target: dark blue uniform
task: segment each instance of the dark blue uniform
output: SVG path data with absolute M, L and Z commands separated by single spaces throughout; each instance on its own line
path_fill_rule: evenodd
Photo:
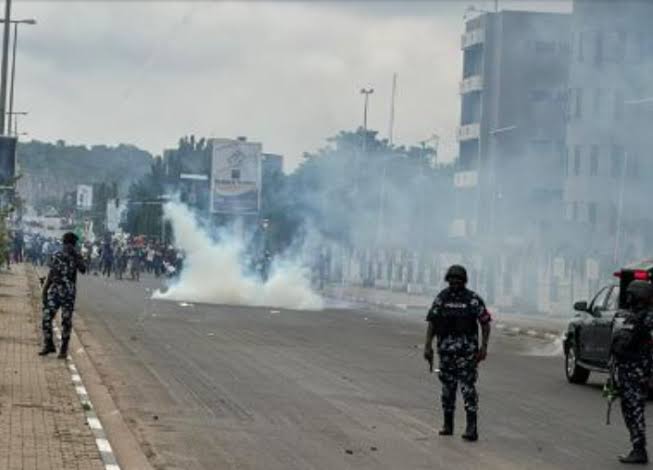
M 459 383 L 464 401 L 466 412 L 476 413 L 478 406 L 478 397 L 475 385 L 478 377 L 477 360 L 479 349 L 479 341 L 478 336 L 479 324 L 487 324 L 491 321 L 491 317 L 482 299 L 475 292 L 465 288 L 456 290 L 451 288 L 447 288 L 438 294 L 425 320 L 433 324 L 437 340 L 437 350 L 439 357 L 439 378 L 442 384 L 442 406 L 445 413 L 455 411 L 457 387 Z
M 615 370 L 621 396 L 621 408 L 624 420 L 630 434 L 630 438 L 633 448 L 646 448 L 646 440 L 645 406 L 648 393 L 648 384 L 652 370 L 651 347 L 651 336 L 650 332 L 653 327 L 653 312 L 649 311 L 633 312 L 626 322 L 626 329 L 633 329 L 632 347 L 623 351 L 613 351 L 615 359 Z

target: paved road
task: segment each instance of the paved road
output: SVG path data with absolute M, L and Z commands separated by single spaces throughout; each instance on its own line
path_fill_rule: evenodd
M 616 406 L 612 426 L 605 426 L 605 405 L 600 393 L 601 376 L 588 386 L 571 386 L 563 378 L 561 357 L 533 356 L 532 352 L 547 346 L 529 339 L 495 335 L 489 358 L 482 368 L 480 383 L 481 405 L 481 440 L 474 444 L 463 443 L 459 437 L 463 423 L 461 405 L 455 438 L 438 438 L 440 415 L 436 400 L 440 390 L 435 375 L 428 375 L 420 351 L 425 326 L 422 321 L 361 310 L 331 310 L 311 312 L 205 305 L 181 306 L 177 303 L 148 300 L 153 282 L 131 283 L 83 277 L 77 311 L 84 320 L 82 339 L 127 420 L 157 468 L 201 469 L 328 470 L 351 469 L 570 469 L 621 468 L 614 457 L 627 446 L 626 433 Z

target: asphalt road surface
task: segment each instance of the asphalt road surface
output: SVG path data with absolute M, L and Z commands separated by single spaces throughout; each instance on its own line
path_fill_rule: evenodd
M 510 337 L 494 331 L 488 361 L 482 364 L 480 376 L 480 441 L 472 444 L 461 441 L 465 415 L 459 397 L 455 437 L 442 438 L 436 434 L 441 422 L 437 376 L 429 374 L 420 352 L 425 330 L 423 319 L 361 309 L 330 309 L 318 312 L 210 305 L 186 305 L 149 299 L 154 282 L 107 281 L 90 275 L 80 281 L 78 308 L 83 342 L 132 430 L 156 468 L 185 469 L 337 470 L 342 469 L 600 469 L 622 468 L 614 456 L 629 446 L 617 402 L 611 427 L 605 425 L 605 404 L 599 388 L 605 377 L 592 377 L 588 386 L 572 386 L 564 380 L 561 356 L 538 355 L 538 351 L 553 350 L 551 346 L 530 338 Z

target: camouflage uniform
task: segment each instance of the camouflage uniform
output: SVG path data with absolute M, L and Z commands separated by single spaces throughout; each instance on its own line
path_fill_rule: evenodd
M 85 271 L 85 267 L 81 258 L 74 250 L 65 249 L 54 254 L 49 264 L 51 284 L 44 298 L 42 325 L 45 344 L 53 344 L 53 329 L 52 322 L 60 307 L 62 311 L 62 348 L 67 347 L 71 333 L 73 312 L 76 295 L 76 282 L 77 270 Z
M 648 383 L 652 370 L 650 335 L 649 331 L 653 328 L 653 312 L 642 312 L 637 314 L 636 326 L 641 332 L 640 344 L 631 356 L 627 354 L 623 357 L 616 355 L 615 372 L 621 395 L 621 408 L 625 424 L 629 431 L 633 448 L 646 448 L 646 440 L 645 407 L 648 394 Z
M 646 442 L 645 406 L 648 393 L 648 382 L 651 372 L 651 356 L 635 361 L 617 363 L 616 369 L 617 379 L 620 386 L 621 400 L 621 408 L 625 424 L 628 429 L 630 434 L 630 438 L 633 448 L 646 448 Z
M 476 413 L 478 408 L 478 397 L 475 385 L 478 377 L 477 362 L 477 355 L 479 351 L 478 332 L 478 325 L 490 323 L 491 318 L 482 299 L 474 292 L 465 288 L 458 290 L 447 288 L 438 294 L 425 320 L 434 324 L 437 337 L 437 350 L 439 357 L 439 378 L 442 384 L 442 406 L 445 413 L 454 412 L 456 404 L 456 395 L 459 382 L 464 402 L 465 408 L 468 413 Z

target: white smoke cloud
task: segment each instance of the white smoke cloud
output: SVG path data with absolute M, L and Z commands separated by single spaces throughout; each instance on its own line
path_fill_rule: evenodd
M 265 283 L 259 279 L 245 274 L 242 264 L 243 244 L 241 240 L 232 235 L 225 236 L 218 242 L 213 241 L 199 224 L 187 207 L 180 203 L 172 202 L 164 206 L 165 217 L 171 222 L 175 237 L 176 245 L 186 253 L 186 259 L 178 280 L 165 291 L 157 290 L 151 297 L 156 299 L 219 304 L 262 306 L 293 309 L 318 310 L 323 309 L 323 299 L 311 289 L 308 270 L 298 262 L 291 259 L 277 259 L 272 266 L 269 278 Z

